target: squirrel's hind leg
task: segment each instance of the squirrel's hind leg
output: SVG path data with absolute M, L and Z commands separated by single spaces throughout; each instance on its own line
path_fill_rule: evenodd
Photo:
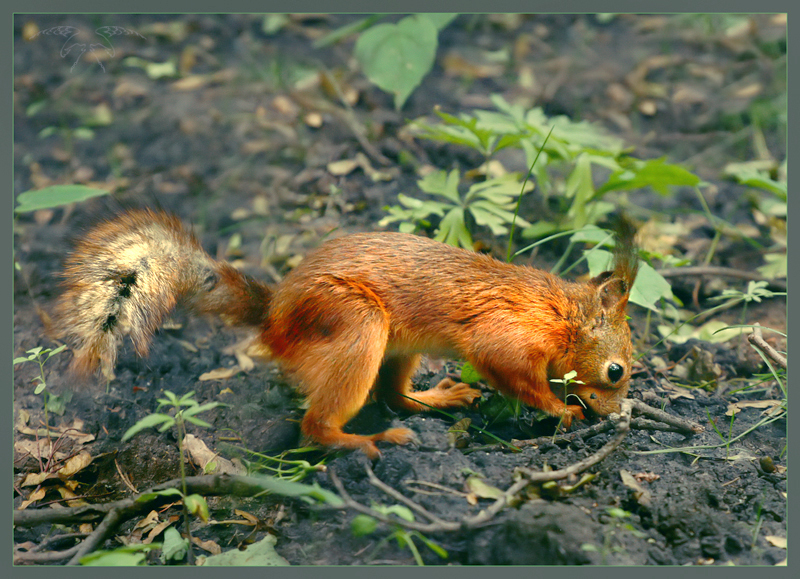
M 381 311 L 381 315 L 363 315 L 356 324 L 352 318 L 348 324 L 323 340 L 301 341 L 282 356 L 281 363 L 300 383 L 300 390 L 307 396 L 308 408 L 301 424 L 302 433 L 315 442 L 327 447 L 346 449 L 359 449 L 372 459 L 381 456 L 374 442 L 383 441 L 402 445 L 415 437 L 411 430 L 403 428 L 394 428 L 369 436 L 345 433 L 342 429 L 366 403 L 379 371 L 388 339 L 388 323 Z

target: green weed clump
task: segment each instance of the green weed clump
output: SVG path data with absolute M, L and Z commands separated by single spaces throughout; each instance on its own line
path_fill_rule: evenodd
M 494 235 L 504 235 L 513 220 L 514 197 L 532 190 L 533 186 L 523 186 L 523 175 L 498 170 L 496 153 L 509 147 L 523 150 L 534 183 L 546 206 L 555 205 L 549 216 L 531 223 L 517 217 L 524 238 L 537 238 L 561 231 L 576 230 L 597 222 L 618 207 L 604 198 L 607 194 L 648 188 L 667 196 L 673 186 L 700 186 L 701 179 L 684 168 L 661 159 L 642 160 L 631 157 L 622 140 L 608 134 L 595 125 L 585 121 L 575 121 L 565 116 L 548 117 L 540 107 L 528 109 L 508 102 L 499 95 L 492 95 L 491 100 L 497 110 L 476 110 L 456 116 L 435 110 L 437 120 L 417 119 L 408 128 L 416 137 L 473 149 L 482 155 L 483 163 L 469 172 L 481 176 L 481 182 L 469 184 L 463 182 L 457 169 L 447 172 L 440 170 L 425 176 L 418 183 L 421 190 L 431 195 L 431 200 L 403 194 L 398 198 L 399 204 L 385 208 L 388 215 L 379 222 L 382 227 L 397 222 L 402 232 L 437 227 L 436 238 L 451 244 L 472 247 L 472 233 L 475 227 L 488 227 Z M 461 195 L 458 189 L 468 189 Z

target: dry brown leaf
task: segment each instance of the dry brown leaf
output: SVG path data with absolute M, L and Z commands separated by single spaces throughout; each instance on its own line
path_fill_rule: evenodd
M 45 497 L 46 491 L 44 488 L 40 488 L 35 491 L 29 495 L 28 499 L 22 501 L 18 510 L 23 510 L 33 503 L 39 501 Z
M 494 78 L 502 75 L 505 69 L 504 65 L 500 63 L 485 62 L 481 63 L 467 60 L 460 54 L 456 52 L 450 52 L 442 59 L 442 65 L 447 76 L 456 76 L 474 79 L 479 78 Z
M 473 494 L 479 498 L 491 499 L 496 500 L 504 495 L 504 491 L 487 483 L 481 476 L 472 475 L 467 479 L 466 484 L 467 489 Z
M 638 482 L 635 477 L 626 470 L 622 469 L 620 473 L 623 484 L 632 490 L 633 490 L 634 497 L 639 504 L 646 507 L 650 505 L 652 501 L 651 494 L 648 490 L 643 488 Z
M 323 124 L 323 118 L 321 114 L 317 112 L 310 112 L 303 116 L 303 119 L 306 125 L 313 128 L 320 128 Z
M 147 536 L 142 539 L 142 544 L 149 544 L 165 530 L 169 527 L 174 523 L 178 521 L 180 517 L 176 515 L 171 515 L 168 519 L 153 526 L 147 534 Z
M 62 480 L 66 480 L 87 466 L 92 463 L 92 457 L 88 451 L 81 451 L 76 455 L 67 460 L 67 461 L 62 468 L 58 470 L 57 474 Z
M 758 401 L 742 401 L 729 404 L 725 416 L 731 416 L 745 408 L 749 408 L 768 409 L 768 412 L 780 407 L 781 405 L 781 401 L 775 400 L 762 400 Z
M 249 523 L 253 525 L 257 525 L 259 520 L 257 517 L 247 512 L 235 508 L 234 513 L 246 519 Z
M 86 501 L 80 498 L 76 498 L 77 496 L 74 491 L 74 490 L 65 485 L 60 485 L 56 487 L 56 489 L 64 500 L 65 498 L 67 506 L 71 507 L 75 507 L 84 506 L 88 504 Z
M 205 442 L 191 434 L 187 434 L 184 439 L 184 445 L 189 454 L 191 460 L 207 474 L 233 474 L 238 475 L 245 474 L 242 468 L 238 467 L 228 460 L 220 456 L 207 447 Z
M 764 538 L 773 546 L 785 549 L 787 548 L 787 537 L 782 537 L 770 535 Z
M 212 540 L 201 540 L 200 538 L 192 536 L 192 541 L 195 545 L 212 554 L 221 554 L 221 547 L 217 543 Z
M 234 376 L 240 371 L 239 365 L 234 366 L 229 368 L 220 368 L 201 374 L 198 379 L 201 381 L 225 380 Z
M 171 84 L 171 89 L 178 91 L 189 91 L 204 87 L 212 80 L 206 75 L 190 75 L 176 81 Z
M 641 472 L 633 475 L 636 480 L 640 482 L 652 482 L 659 479 L 660 475 L 650 472 Z
M 343 176 L 349 174 L 359 167 L 359 163 L 354 159 L 343 159 L 338 161 L 334 161 L 328 164 L 326 168 L 330 174 L 337 176 Z
M 46 438 L 40 438 L 37 440 L 19 440 L 14 443 L 14 448 L 15 452 L 18 457 L 30 456 L 37 460 L 46 460 L 52 458 L 57 461 L 63 460 L 67 457 L 66 453 L 59 451 L 53 452 L 51 442 Z
M 49 478 L 57 478 L 53 473 L 43 472 L 38 472 L 36 473 L 29 473 L 25 478 L 21 484 L 22 487 L 31 486 L 37 486 Z
M 159 513 L 155 510 L 151 510 L 146 517 L 141 520 L 135 524 L 134 529 L 138 529 L 149 530 L 158 523 L 159 519 Z

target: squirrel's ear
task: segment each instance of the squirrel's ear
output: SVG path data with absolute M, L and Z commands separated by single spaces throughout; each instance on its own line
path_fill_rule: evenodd
M 628 301 L 630 289 L 625 281 L 617 277 L 612 277 L 610 272 L 605 272 L 592 280 L 593 283 L 604 275 L 609 274 L 604 282 L 599 285 L 597 291 L 600 301 L 604 310 L 608 311 L 614 309 L 624 309 Z
M 614 271 L 606 271 L 601 273 L 595 277 L 589 280 L 588 284 L 598 287 L 610 279 L 613 275 Z

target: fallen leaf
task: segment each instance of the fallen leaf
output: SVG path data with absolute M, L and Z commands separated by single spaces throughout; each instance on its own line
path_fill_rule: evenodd
M 184 439 L 184 445 L 193 463 L 200 467 L 205 474 L 233 474 L 237 475 L 246 474 L 243 469 L 238 467 L 228 460 L 220 456 L 207 447 L 204 441 L 191 434 L 187 434 Z
M 652 502 L 651 493 L 640 485 L 634 476 L 629 473 L 628 471 L 623 469 L 620 473 L 623 484 L 635 492 L 633 492 L 634 497 L 639 504 L 648 508 Z
M 633 475 L 636 480 L 640 482 L 653 482 L 659 479 L 660 475 L 650 472 L 641 472 Z
M 725 416 L 731 416 L 745 408 L 749 408 L 768 409 L 768 413 L 781 406 L 782 402 L 777 400 L 762 400 L 758 401 L 741 401 L 729 404 Z
M 92 463 L 92 457 L 88 451 L 81 451 L 76 455 L 67 460 L 63 467 L 58 470 L 57 475 L 63 480 L 67 480 L 87 466 Z
M 199 547 L 208 552 L 214 555 L 218 555 L 222 552 L 221 548 L 217 543 L 212 540 L 201 540 L 200 538 L 193 536 L 192 538 L 192 542 Z
M 772 545 L 780 548 L 787 549 L 787 539 L 784 537 L 769 535 L 764 538 Z
M 466 486 L 471 493 L 480 498 L 491 499 L 496 500 L 504 495 L 504 491 L 487 483 L 482 477 L 474 475 L 468 478 L 466 482 Z
M 35 491 L 29 495 L 28 499 L 22 501 L 18 510 L 22 510 L 26 509 L 29 505 L 42 499 L 45 497 L 46 491 L 43 487 Z
M 216 369 L 202 374 L 197 378 L 201 381 L 205 381 L 222 380 L 230 378 L 236 375 L 240 370 L 239 365 L 234 365 L 233 367 Z

